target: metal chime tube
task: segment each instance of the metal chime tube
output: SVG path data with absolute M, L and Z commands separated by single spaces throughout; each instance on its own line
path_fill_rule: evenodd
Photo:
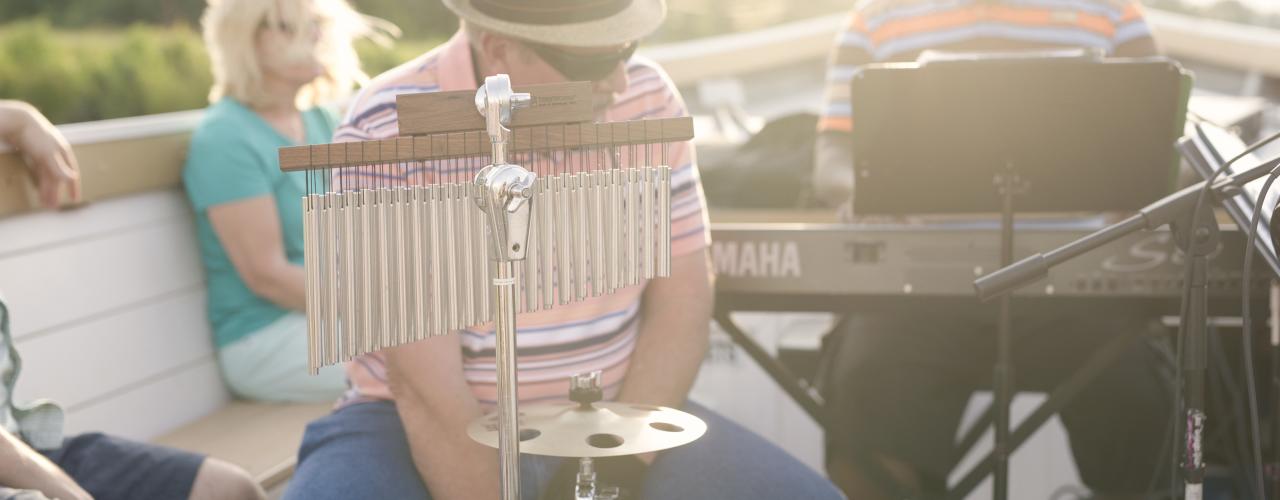
M 337 325 L 338 293 L 336 284 L 338 275 L 337 254 L 334 247 L 338 240 L 336 236 L 336 224 L 334 214 L 337 201 L 335 193 L 326 193 L 322 212 L 326 249 L 325 247 L 324 271 L 329 281 L 326 287 L 325 329 L 326 333 L 324 341 L 326 365 L 338 362 L 335 346 L 338 329 Z
M 569 202 L 571 195 L 571 186 L 567 185 L 568 179 L 563 176 L 555 176 L 553 180 L 553 200 L 556 206 L 556 215 L 555 220 L 557 227 L 556 234 L 559 236 L 556 247 L 558 279 L 556 288 L 557 302 L 561 305 L 568 304 L 572 291 L 571 262 L 573 242 L 573 232 L 570 220 L 571 216 Z
M 666 277 L 670 275 L 671 241 L 671 221 L 672 217 L 671 208 L 671 170 L 668 166 L 664 166 L 659 169 L 658 195 L 659 217 L 658 222 L 660 226 L 659 235 L 659 244 L 661 249 L 658 253 L 657 276 Z
M 462 217 L 460 232 L 449 236 L 460 244 L 460 250 L 463 260 L 460 274 L 463 282 L 462 297 L 462 327 L 471 327 L 478 323 L 475 313 L 475 277 L 474 270 L 476 263 L 473 259 L 477 250 L 473 246 L 474 229 L 479 221 L 473 218 L 474 204 L 470 200 L 474 186 L 468 184 L 459 186 L 458 208 Z
M 624 231 L 625 251 L 625 286 L 635 285 L 637 281 L 636 269 L 639 263 L 637 256 L 637 251 L 639 247 L 636 237 L 637 227 L 638 206 L 636 194 L 637 168 L 628 168 L 624 170 L 625 175 L 624 180 L 625 197 L 623 214 L 625 227 Z
M 640 185 L 642 201 L 643 222 L 641 226 L 642 236 L 643 279 L 653 279 L 655 270 L 654 261 L 655 238 L 654 215 L 654 178 L 655 170 L 646 167 L 641 173 L 642 181 Z
M 304 243 L 304 257 L 305 289 L 309 291 L 321 286 L 317 279 L 317 268 L 316 261 L 319 254 L 317 247 L 317 238 L 314 221 L 315 212 L 314 208 L 315 196 L 308 193 L 303 202 L 303 215 L 305 223 L 303 227 Z M 315 348 L 320 335 L 319 321 L 314 321 L 314 312 L 318 309 L 317 294 L 313 293 L 305 293 L 306 310 L 308 315 L 307 327 L 308 337 L 308 371 L 313 375 L 317 374 L 320 364 L 317 358 Z
M 386 328 L 373 337 L 370 347 L 374 350 L 382 349 L 385 345 L 390 345 L 391 338 L 398 333 L 400 320 L 405 317 L 405 310 L 400 307 L 399 284 L 404 282 L 401 271 L 397 266 L 399 262 L 399 258 L 404 252 L 399 234 L 398 189 L 394 188 L 386 191 L 387 217 L 387 223 L 388 233 L 383 235 L 384 240 L 388 242 L 387 262 L 388 276 L 386 300 L 392 313 Z
M 554 245 L 555 226 L 553 222 L 552 197 L 552 185 L 549 178 L 544 178 L 539 181 L 541 185 L 540 195 L 535 205 L 538 218 L 538 243 L 541 247 L 540 251 L 542 259 L 539 271 L 542 278 L 540 291 L 542 299 L 542 306 L 548 309 L 554 306 Z
M 588 209 L 587 202 L 587 193 L 594 188 L 589 183 L 590 176 L 585 173 L 574 174 L 576 189 L 573 201 L 574 207 L 573 215 L 574 219 L 575 239 L 574 253 L 575 261 L 575 298 L 579 301 L 584 300 L 587 295 L 587 283 L 588 271 L 587 266 L 589 223 L 587 216 Z
M 477 283 L 477 309 L 478 323 L 484 323 L 492 320 L 493 315 L 492 310 L 493 305 L 491 295 L 485 288 L 485 284 L 490 282 L 492 275 L 490 267 L 483 264 L 491 259 L 489 245 L 487 244 L 484 220 L 484 214 L 480 212 L 475 203 L 470 203 L 470 209 L 477 212 L 477 223 L 474 227 L 473 240 L 476 246 L 479 265 L 475 266 Z M 482 195 L 477 187 L 476 196 Z M 519 281 L 517 279 L 517 293 Z
M 430 275 L 431 321 L 431 331 L 436 334 L 442 334 L 447 331 L 445 320 L 443 261 L 440 235 L 448 233 L 442 232 L 442 189 L 440 185 L 432 185 L 427 189 L 429 230 L 426 234 L 431 235 L 428 246 L 429 256 L 428 261 L 431 267 Z
M 410 303 L 413 309 L 413 330 L 418 336 L 423 337 L 437 333 L 430 330 L 426 316 L 426 289 L 424 277 L 424 263 L 425 251 L 422 238 L 422 229 L 426 222 L 425 212 L 428 205 L 425 198 L 425 189 L 421 186 L 414 186 L 410 194 L 411 205 L 410 230 L 411 245 L 410 262 L 413 285 Z M 412 340 L 406 336 L 405 342 Z
M 384 348 L 402 344 L 408 341 L 408 334 L 409 326 L 414 315 L 410 305 L 410 285 L 413 274 L 409 273 L 407 253 L 412 250 L 411 232 L 408 225 L 411 221 L 412 198 L 410 189 L 400 187 L 395 190 L 396 200 L 396 247 L 397 251 L 396 270 L 398 288 L 397 289 L 398 319 L 396 331 L 394 336 L 384 337 L 384 344 L 379 348 Z
M 367 353 L 376 350 L 374 346 L 376 339 L 375 334 L 381 334 L 392 328 L 392 302 L 391 291 L 393 284 L 393 280 L 390 270 L 390 264 L 392 257 L 392 242 L 387 239 L 389 232 L 389 221 L 390 192 L 386 190 L 379 190 L 377 215 L 378 219 L 378 231 L 379 237 L 377 242 L 379 251 L 378 260 L 379 284 L 375 290 L 378 294 L 378 302 L 380 317 L 378 329 L 373 332 L 366 332 L 363 336 L 363 348 Z
M 450 237 L 457 234 L 454 222 L 456 209 L 455 198 L 455 185 L 445 185 L 443 191 L 443 203 L 444 234 L 448 235 L 445 244 L 445 267 L 447 274 L 446 285 L 447 295 L 443 298 L 449 303 L 445 305 L 447 312 L 446 316 L 445 329 L 450 332 L 459 328 L 459 319 L 457 313 L 458 309 L 455 305 L 457 297 L 453 295 L 459 288 L 457 266 L 457 238 Z
M 607 279 L 606 286 L 607 292 L 611 293 L 620 287 L 620 273 L 622 263 L 619 258 L 620 245 L 618 240 L 621 233 L 619 229 L 623 223 L 621 219 L 621 194 L 622 186 L 620 169 L 613 169 L 608 171 L 608 214 L 606 232 L 607 253 L 606 258 L 606 273 Z
M 374 266 L 375 262 L 374 251 L 377 239 L 375 233 L 376 224 L 375 205 L 375 192 L 369 188 L 360 191 L 363 201 L 360 211 L 361 218 L 360 239 L 359 249 L 361 265 L 359 280 L 361 292 L 359 304 L 360 311 L 358 315 L 363 326 L 353 333 L 352 338 L 358 339 L 362 332 L 375 332 L 375 281 Z
M 351 284 L 351 279 L 355 276 L 356 260 L 354 236 L 355 232 L 355 208 L 358 204 L 357 193 L 353 192 L 346 192 L 341 194 L 342 206 L 342 222 L 343 232 L 342 237 L 343 247 L 340 257 L 342 263 L 341 268 L 346 277 L 340 286 L 343 302 L 343 309 L 341 315 L 342 338 L 348 339 L 357 328 L 355 316 L 357 294 L 355 288 Z M 354 351 L 350 345 L 343 345 L 343 359 L 349 359 Z
M 591 294 L 594 297 L 600 296 L 604 290 L 604 276 L 605 272 L 604 251 L 604 223 L 603 194 L 605 186 L 604 177 L 599 171 L 589 174 L 591 188 L 589 202 L 592 206 L 588 211 L 589 224 L 591 229 L 591 255 L 592 271 Z

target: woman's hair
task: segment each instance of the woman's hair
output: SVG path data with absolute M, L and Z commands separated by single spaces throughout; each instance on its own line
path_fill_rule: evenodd
M 292 42 L 278 50 L 311 53 L 323 68 L 321 75 L 300 90 L 295 104 L 300 108 L 338 101 L 348 97 L 357 83 L 364 84 L 369 77 L 361 70 L 359 60 L 352 44 L 356 38 L 365 37 L 386 45 L 399 29 L 387 21 L 357 13 L 345 0 L 209 0 L 201 19 L 205 44 L 210 56 L 214 81 L 209 97 L 212 103 L 228 95 L 249 106 L 272 105 L 263 85 L 263 76 L 257 54 L 256 41 L 260 30 L 266 27 L 286 28 Z M 316 41 L 313 47 L 310 43 L 313 36 Z

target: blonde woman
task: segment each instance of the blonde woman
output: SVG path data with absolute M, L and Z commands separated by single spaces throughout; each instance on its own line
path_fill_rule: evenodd
M 204 39 L 211 58 L 215 80 L 210 96 L 211 104 L 192 138 L 183 174 L 185 188 L 196 215 L 198 239 L 207 276 L 207 307 L 223 377 L 236 395 L 251 399 L 278 401 L 320 401 L 336 399 L 347 386 L 341 367 L 324 370 L 312 377 L 306 371 L 303 256 L 300 199 L 304 189 L 303 173 L 280 173 L 277 161 L 277 147 L 328 142 L 335 128 L 335 114 L 324 107 L 345 99 L 356 84 L 366 79 L 351 43 L 357 37 L 385 33 L 384 22 L 360 15 L 343 0 L 211 0 L 202 18 Z

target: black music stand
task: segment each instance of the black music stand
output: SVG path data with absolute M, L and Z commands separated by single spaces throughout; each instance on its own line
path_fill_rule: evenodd
M 1025 53 L 956 56 L 865 66 L 851 82 L 855 187 L 852 211 L 858 215 L 1001 213 L 1001 266 L 1013 263 L 1013 223 L 1016 205 L 1020 212 L 1099 212 L 1136 210 L 1170 191 L 1176 179 L 1176 154 L 1173 146 L 1181 131 L 1191 80 L 1176 63 L 1162 58 L 1134 59 L 1102 59 L 1084 52 L 1030 55 Z M 1008 458 L 1019 443 L 1011 443 L 1009 407 L 1014 391 L 1011 358 L 1010 298 L 1000 297 L 997 336 L 997 362 L 993 370 L 995 443 L 992 455 L 995 499 L 1004 500 L 1008 492 Z M 956 487 L 961 497 L 982 479 L 977 466 Z
M 1188 124 L 1185 136 L 1178 144 L 1178 149 L 1191 168 L 1203 178 L 1208 179 L 1229 159 L 1244 151 L 1248 146 L 1238 136 L 1226 129 L 1208 123 L 1202 124 L 1199 131 Z M 1280 256 L 1277 255 L 1270 224 L 1277 205 L 1280 201 L 1280 191 L 1273 188 L 1268 194 L 1268 198 L 1262 205 L 1262 220 L 1255 245 L 1257 257 L 1262 259 L 1276 276 L 1280 276 Z M 1238 227 L 1247 233 L 1253 214 L 1253 208 L 1265 179 L 1259 178 L 1243 186 L 1240 195 L 1222 200 L 1221 204 Z M 1256 155 L 1250 155 L 1230 166 L 1224 175 L 1240 174 L 1262 162 L 1262 157 Z

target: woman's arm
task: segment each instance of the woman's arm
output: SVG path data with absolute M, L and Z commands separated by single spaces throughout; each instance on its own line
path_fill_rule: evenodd
M 10 488 L 41 491 L 46 497 L 64 500 L 89 500 L 93 498 L 61 469 L 13 435 L 0 427 L 0 484 Z
M 278 212 L 272 196 L 257 196 L 211 206 L 206 209 L 212 227 L 237 272 L 254 293 L 283 308 L 299 311 L 305 311 L 305 272 L 302 267 L 287 261 Z

